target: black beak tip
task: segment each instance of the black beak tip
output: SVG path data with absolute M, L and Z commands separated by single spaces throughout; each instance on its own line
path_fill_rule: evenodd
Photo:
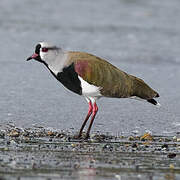
M 28 57 L 26 61 L 28 61 L 32 59 L 31 55 L 30 57 Z

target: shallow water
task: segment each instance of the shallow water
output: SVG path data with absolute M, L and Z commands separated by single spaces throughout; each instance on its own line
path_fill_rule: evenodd
M 153 0 L 149 1 L 137 0 L 100 0 L 95 2 L 78 0 L 61 1 L 55 0 L 53 2 L 36 0 L 12 1 L 1 0 L 0 7 L 0 35 L 1 39 L 0 44 L 0 82 L 0 120 L 1 130 L 6 128 L 6 126 L 9 122 L 20 128 L 25 128 L 32 127 L 36 125 L 45 127 L 55 130 L 69 130 L 76 133 L 79 129 L 87 112 L 88 106 L 86 101 L 82 98 L 64 89 L 62 85 L 56 81 L 42 64 L 35 62 L 25 62 L 26 58 L 30 56 L 34 51 L 34 47 L 38 42 L 43 40 L 52 42 L 68 50 L 75 50 L 88 52 L 104 58 L 121 69 L 129 73 L 144 79 L 149 85 L 159 92 L 160 96 L 159 101 L 162 108 L 156 108 L 150 104 L 129 99 L 107 99 L 103 98 L 98 101 L 99 111 L 91 132 L 98 132 L 116 136 L 142 135 L 146 132 L 150 132 L 154 135 L 165 136 L 176 136 L 180 131 L 180 95 L 179 91 L 180 87 L 180 52 L 179 48 L 180 36 L 180 2 L 177 0 L 171 1 L 167 0 L 159 1 Z M 127 172 L 130 170 L 119 169 L 125 175 L 115 177 L 110 175 L 112 179 L 126 179 L 130 178 Z M 143 179 L 148 174 L 140 173 L 141 177 L 133 171 L 137 175 L 135 179 Z M 170 173 L 167 178 L 163 175 L 165 179 L 175 179 L 171 173 Z M 107 171 L 107 180 L 111 172 Z M 9 157 L 12 152 L 8 152 L 6 157 Z M 157 171 L 157 179 L 161 172 Z M 52 175 L 54 171 L 47 170 Z M 98 176 L 99 179 L 104 179 L 105 177 Z M 149 173 L 147 178 L 151 179 Z M 92 179 L 89 175 L 87 179 Z M 78 176 L 79 171 L 74 177 Z
M 161 179 L 174 180 L 180 178 L 180 150 L 180 137 L 165 137 L 153 136 L 147 133 L 143 136 L 131 136 L 127 137 L 123 136 L 113 136 L 97 133 L 91 135 L 89 140 L 80 139 L 80 140 L 75 139 L 72 132 L 58 131 L 54 131 L 41 127 L 37 127 L 25 129 L 21 129 L 8 125 L 5 130 L 0 131 L 0 177 L 7 179 L 89 179 L 115 179 L 119 180 L 134 179 L 144 180 Z

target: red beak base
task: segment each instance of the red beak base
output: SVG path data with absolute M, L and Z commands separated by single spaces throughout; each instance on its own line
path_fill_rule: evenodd
M 38 54 L 34 53 L 33 55 L 28 58 L 27 57 L 27 61 L 32 60 L 30 59 L 34 59 L 39 56 Z

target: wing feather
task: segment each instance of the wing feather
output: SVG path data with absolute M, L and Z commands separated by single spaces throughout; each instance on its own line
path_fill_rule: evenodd
M 131 87 L 133 82 L 132 81 L 132 77 L 126 73 L 120 70 L 105 60 L 90 54 L 81 52 L 69 52 L 68 63 L 74 63 L 75 70 L 78 75 L 84 80 L 90 84 L 95 85 L 93 86 L 101 87 L 101 91 L 100 89 L 102 95 L 108 97 L 130 97 L 132 93 L 132 89 Z

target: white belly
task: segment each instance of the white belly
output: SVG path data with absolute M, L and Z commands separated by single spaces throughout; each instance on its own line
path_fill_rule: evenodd
M 93 86 L 95 85 L 90 84 L 84 80 L 79 76 L 78 77 L 81 82 L 82 91 L 82 95 L 90 97 L 101 97 L 102 96 L 100 92 L 101 87 Z

